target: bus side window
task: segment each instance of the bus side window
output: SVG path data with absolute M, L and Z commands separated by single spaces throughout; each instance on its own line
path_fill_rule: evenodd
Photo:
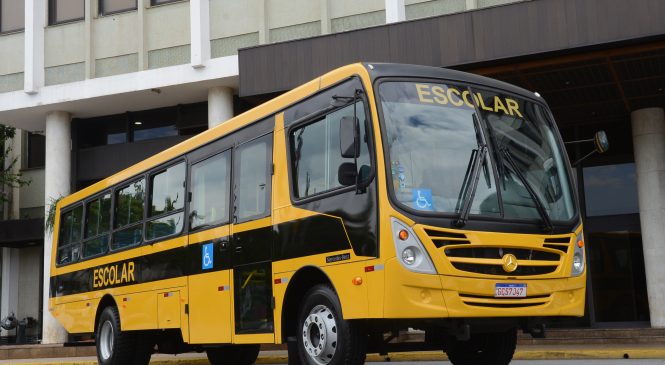
M 152 176 L 150 180 L 150 200 L 148 217 L 152 219 L 147 222 L 146 229 L 146 239 L 150 240 L 173 235 L 178 234 L 182 231 L 184 224 L 184 211 L 185 189 L 186 167 L 184 162 L 180 162 Z
M 84 239 L 82 257 L 85 258 L 105 253 L 108 249 L 111 212 L 111 194 L 107 193 L 102 196 L 91 201 L 86 204 L 85 221 Z
M 190 229 L 193 230 L 205 226 L 211 226 L 228 222 L 229 218 L 228 212 L 230 191 L 230 150 L 213 156 L 191 166 L 191 192 L 192 196 L 190 206 Z
M 353 105 L 348 105 L 329 114 L 320 119 L 293 130 L 290 136 L 291 153 L 292 163 L 293 189 L 295 198 L 305 198 L 342 187 L 338 178 L 338 170 L 341 164 L 347 162 L 353 162 L 353 158 L 345 158 L 341 157 L 339 135 L 341 119 L 346 116 L 352 117 L 354 113 Z M 370 160 L 366 134 L 367 133 L 365 111 L 363 102 L 356 102 L 355 114 L 360 124 L 360 155 L 358 159 L 358 168 L 362 172 L 362 166 L 366 166 L 365 171 L 370 166 Z
M 57 256 L 57 261 L 58 265 L 72 263 L 78 261 L 80 257 L 80 246 L 83 210 L 83 206 L 81 205 L 66 212 L 61 215 L 58 247 Z
M 238 191 L 238 196 L 235 205 L 237 209 L 235 216 L 238 222 L 247 221 L 269 215 L 270 203 L 270 168 L 272 164 L 272 151 L 271 134 L 269 134 L 247 143 L 240 146 L 236 149 L 237 156 L 236 165 L 237 178 L 235 179 Z
M 118 249 L 133 245 L 139 244 L 142 240 L 143 225 L 142 224 L 144 208 L 145 184 L 145 179 L 142 178 L 127 185 L 116 191 L 115 227 L 116 229 L 113 235 L 112 249 Z

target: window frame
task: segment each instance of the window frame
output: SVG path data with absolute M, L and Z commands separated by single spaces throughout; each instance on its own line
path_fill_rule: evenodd
M 172 3 L 185 2 L 190 0 L 164 0 L 161 2 L 157 2 L 157 0 L 150 0 L 150 7 L 154 7 L 171 4 Z
M 187 208 L 186 225 L 189 233 L 201 231 L 218 227 L 230 224 L 233 220 L 233 202 L 232 200 L 234 184 L 234 170 L 233 147 L 229 145 L 228 147 L 203 156 L 195 160 L 192 160 L 189 166 L 186 183 L 188 188 L 186 194 L 188 198 L 186 202 Z M 193 182 L 193 167 L 197 164 L 221 155 L 228 152 L 228 189 L 229 193 L 227 197 L 227 208 L 228 210 L 227 219 L 215 221 L 211 223 L 193 227 L 191 223 L 191 210 L 193 191 L 192 192 Z
M 59 232 L 57 232 L 58 238 L 56 246 L 55 256 L 55 260 L 56 267 L 60 267 L 70 265 L 79 262 L 83 260 L 82 255 L 82 246 L 84 230 L 85 210 L 85 205 L 83 201 L 80 201 L 75 203 L 60 210 L 58 228 Z M 61 245 L 61 238 L 62 240 L 61 230 L 63 226 L 62 218 L 66 214 L 71 212 L 80 207 L 82 208 L 82 217 L 80 231 L 80 237 L 77 242 L 69 243 L 65 245 Z M 79 256 L 77 260 L 73 260 L 69 262 L 65 263 L 60 263 L 58 259 L 60 250 L 66 248 L 72 247 L 76 245 L 80 246 L 79 247 Z
M 247 222 L 252 221 L 271 216 L 272 212 L 272 186 L 274 150 L 274 132 L 270 131 L 235 145 L 233 149 L 232 164 L 232 203 L 232 216 L 230 217 L 232 224 L 241 224 Z M 252 143 L 263 138 L 269 141 L 267 147 L 270 157 L 267 161 L 265 170 L 268 184 L 266 191 L 266 208 L 264 213 L 257 214 L 240 219 L 238 215 L 239 211 L 238 203 L 240 198 L 239 189 L 240 165 L 239 150 Z M 269 136 L 272 138 L 265 138 Z
M 109 249 L 106 254 L 113 252 L 113 253 L 140 246 L 145 242 L 143 238 L 145 229 L 144 225 L 146 220 L 147 182 L 146 185 L 143 200 L 143 213 L 142 217 L 139 221 L 119 227 L 115 227 L 116 219 L 116 211 L 118 204 L 117 193 L 121 190 L 138 181 L 143 179 L 147 181 L 147 173 L 142 173 L 113 186 L 112 192 L 113 190 L 112 200 L 111 235 L 109 242 Z M 126 229 L 134 227 L 141 225 L 142 229 L 141 241 L 135 244 L 129 245 L 114 249 L 112 244 L 115 243 L 115 234 Z
M 114 194 L 113 189 L 106 189 L 84 200 L 83 201 L 84 208 L 83 217 L 82 239 L 81 242 L 81 260 L 86 260 L 106 255 L 111 249 L 111 242 L 113 235 L 113 231 L 115 204 Z M 110 210 L 109 229 L 107 232 L 88 237 L 85 236 L 87 225 L 87 215 L 88 211 L 87 206 L 92 202 L 103 197 L 106 193 L 110 194 L 111 204 Z M 102 237 L 107 234 L 109 237 L 106 249 L 103 253 L 101 253 L 89 256 L 84 256 L 84 244 L 88 241 Z
M 176 237 L 184 233 L 188 232 L 187 215 L 189 199 L 189 188 L 188 179 L 190 172 L 186 157 L 183 156 L 167 162 L 147 172 L 146 177 L 146 194 L 144 198 L 144 212 L 142 239 L 142 244 L 152 244 L 170 238 Z M 184 193 L 183 198 L 183 207 L 179 209 L 166 212 L 153 216 L 149 216 L 150 208 L 150 204 L 152 197 L 152 179 L 157 175 L 164 172 L 170 168 L 179 164 L 183 162 L 185 170 L 184 183 L 183 189 Z M 166 236 L 162 236 L 151 239 L 147 239 L 147 227 L 150 222 L 172 215 L 178 214 L 183 212 L 183 226 L 179 231 Z
M 108 12 L 104 10 L 104 0 L 98 0 L 98 15 L 103 17 L 106 16 L 118 14 L 127 12 L 136 11 L 138 10 L 139 4 L 139 0 L 135 0 L 136 2 L 136 6 L 132 8 L 132 7 L 120 9 L 114 11 L 110 11 Z
M 293 205 L 300 206 L 315 201 L 355 190 L 356 186 L 341 186 L 322 192 L 301 198 L 297 197 L 295 193 L 295 185 L 297 182 L 294 175 L 293 162 L 294 152 L 291 147 L 291 136 L 295 130 L 320 121 L 327 116 L 351 105 L 350 103 L 338 107 L 318 109 L 290 123 L 285 132 L 288 175 L 290 199 Z M 366 132 L 368 149 L 370 164 L 370 174 L 367 183 L 371 183 L 376 177 L 376 151 L 374 134 L 374 125 L 366 89 L 361 79 L 358 75 L 354 75 L 312 95 L 301 101 L 289 107 L 289 109 L 298 107 L 311 101 L 318 96 L 331 91 L 347 83 L 355 80 L 360 83 L 362 93 L 356 102 L 362 102 L 366 120 L 369 127 Z
M 83 13 L 83 17 L 78 18 L 74 18 L 61 21 L 56 21 L 56 6 L 57 0 L 48 0 L 48 4 L 47 15 L 48 26 L 53 26 L 70 23 L 77 22 L 85 20 L 85 14 L 86 10 L 85 5 L 85 0 L 84 2 Z
M 25 30 L 25 9 L 24 12 L 24 17 L 23 26 L 20 28 L 13 29 L 7 30 L 2 30 L 2 0 L 0 0 L 0 35 L 6 35 L 16 33 L 24 32 Z M 25 3 L 24 5 L 24 10 L 25 8 Z M 6 1 L 10 1 L 12 0 L 8 0 Z

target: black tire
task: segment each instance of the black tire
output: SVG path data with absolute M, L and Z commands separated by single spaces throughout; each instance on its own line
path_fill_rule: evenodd
M 129 364 L 138 365 L 144 365 L 148 362 L 140 363 L 135 363 L 145 358 L 136 357 L 136 337 L 134 333 L 121 331 L 119 312 L 115 306 L 107 306 L 102 312 L 99 318 L 96 331 L 96 345 L 98 362 L 102 365 L 125 365 Z
M 510 363 L 514 354 L 516 346 L 517 332 L 515 328 L 504 332 L 472 334 L 470 341 L 464 341 L 454 340 L 449 345 L 446 351 L 450 362 L 454 365 L 474 365 L 478 364 L 497 365 L 506 365 Z
M 209 362 L 213 365 L 250 365 L 255 363 L 260 350 L 260 345 L 231 345 L 227 346 L 207 349 L 206 352 Z
M 357 365 L 364 364 L 366 356 L 367 337 L 359 323 L 343 320 L 340 302 L 334 290 L 326 285 L 317 285 L 308 291 L 299 311 L 296 331 L 297 351 L 288 351 L 297 353 L 301 364 L 306 365 Z

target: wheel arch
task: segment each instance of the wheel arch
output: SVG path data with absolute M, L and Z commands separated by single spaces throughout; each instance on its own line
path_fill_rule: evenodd
M 324 271 L 317 267 L 313 266 L 305 266 L 298 270 L 289 281 L 284 297 L 282 305 L 281 322 L 281 336 L 284 343 L 288 342 L 288 338 L 295 335 L 297 327 L 297 316 L 300 308 L 300 304 L 308 290 L 317 285 L 329 285 L 336 294 L 337 293 L 332 281 Z
M 102 297 L 102 298 L 99 303 L 96 311 L 94 324 L 93 333 L 96 333 L 100 316 L 106 307 L 113 306 L 117 308 L 117 304 L 115 300 L 112 295 L 108 294 L 107 294 Z M 121 322 L 121 329 L 122 327 L 122 320 Z

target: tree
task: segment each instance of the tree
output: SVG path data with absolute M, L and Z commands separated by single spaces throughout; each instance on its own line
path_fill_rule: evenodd
M 12 159 L 11 154 L 12 149 L 11 140 L 15 135 L 15 128 L 2 125 L 0 125 L 0 203 L 3 203 L 9 200 L 9 194 L 6 190 L 6 188 L 13 188 L 28 185 L 31 181 L 23 179 L 21 173 L 14 173 L 13 170 L 18 160 L 17 156 Z

